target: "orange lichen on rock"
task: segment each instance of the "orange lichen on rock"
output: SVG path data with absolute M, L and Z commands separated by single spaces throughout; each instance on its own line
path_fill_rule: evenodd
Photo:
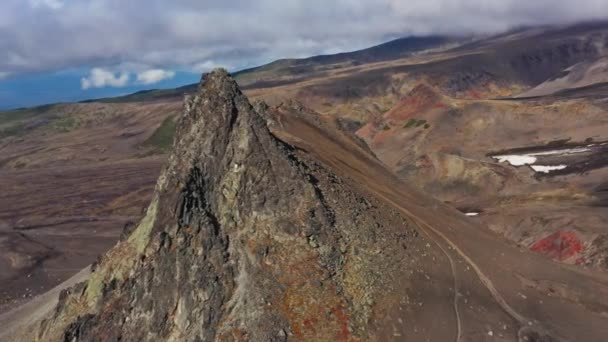
M 301 248 L 282 248 L 273 259 L 280 261 L 275 264 L 278 280 L 285 285 L 285 291 L 277 303 L 284 317 L 288 320 L 291 331 L 297 339 L 308 340 L 317 340 L 322 339 L 338 341 L 348 341 L 355 340 L 348 330 L 349 317 L 345 308 L 346 304 L 344 298 L 337 294 L 336 287 L 327 271 L 318 263 L 318 253 L 313 249 Z M 286 261 L 290 264 L 280 264 Z

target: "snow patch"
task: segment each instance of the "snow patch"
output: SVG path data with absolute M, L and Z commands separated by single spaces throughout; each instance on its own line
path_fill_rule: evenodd
M 531 165 L 531 167 L 534 171 L 542 173 L 550 173 L 551 171 L 560 170 L 567 168 L 567 165 L 554 165 L 550 166 L 538 165 Z
M 510 165 L 515 166 L 521 166 L 534 164 L 537 160 L 537 158 L 529 155 L 500 155 L 491 157 L 497 160 L 501 163 L 508 162 Z
M 567 165 L 534 165 L 540 156 L 566 155 L 590 152 L 592 147 L 597 146 L 596 144 L 590 144 L 585 147 L 551 150 L 518 155 L 496 155 L 491 157 L 501 163 L 507 162 L 511 165 L 516 167 L 528 165 L 536 172 L 545 173 L 550 173 L 551 171 L 567 169 Z
M 560 155 L 565 155 L 572 154 L 583 153 L 591 151 L 591 147 L 596 146 L 592 144 L 585 147 L 554 150 L 531 153 L 519 155 L 496 155 L 491 157 L 497 160 L 502 163 L 507 162 L 513 166 L 517 166 L 532 165 L 537 161 L 537 157 L 541 156 Z
M 464 214 L 467 216 L 472 217 L 479 216 L 479 213 L 475 212 L 469 212 Z
M 537 157 L 541 156 L 560 155 L 565 155 L 572 154 L 583 153 L 591 151 L 591 149 L 586 147 L 581 148 L 576 148 L 556 150 L 552 150 L 526 154 L 520 155 L 500 155 L 492 156 L 492 158 L 497 160 L 502 163 L 507 162 L 513 166 L 517 166 L 532 165 L 537 161 Z M 591 147 L 595 145 L 590 145 L 587 147 Z

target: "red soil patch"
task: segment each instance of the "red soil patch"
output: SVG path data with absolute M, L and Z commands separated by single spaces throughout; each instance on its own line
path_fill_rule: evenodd
M 384 115 L 384 118 L 399 121 L 403 121 L 411 118 L 414 114 L 435 108 L 442 108 L 446 106 L 441 103 L 441 98 L 433 89 L 426 85 L 422 84 L 417 86 L 402 100 L 392 109 Z
M 363 139 L 367 141 L 371 140 L 372 139 L 374 134 L 375 129 L 374 131 L 373 123 L 368 123 L 357 131 L 356 134 L 357 135 Z
M 419 120 L 426 113 L 431 110 L 449 108 L 446 104 L 442 102 L 441 96 L 432 88 L 425 84 L 420 84 L 411 91 L 396 105 L 379 119 L 369 123 L 358 130 L 356 134 L 367 142 L 373 147 L 381 146 L 389 137 L 396 133 L 391 130 L 384 130 L 386 126 L 395 128 L 402 127 L 408 120 L 418 116 Z
M 378 148 L 382 146 L 389 138 L 395 134 L 395 131 L 391 130 L 381 130 L 374 136 L 371 142 L 371 147 L 376 148 Z
M 583 249 L 583 245 L 574 232 L 566 231 L 559 231 L 538 241 L 532 245 L 530 249 L 535 252 L 547 255 L 556 260 L 563 261 L 580 253 Z

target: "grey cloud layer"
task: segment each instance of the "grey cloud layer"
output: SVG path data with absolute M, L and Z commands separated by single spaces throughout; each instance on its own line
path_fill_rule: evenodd
M 390 36 L 413 34 L 452 34 L 496 32 L 520 25 L 561 23 L 603 18 L 608 15 L 608 0 L 351 0 L 309 0 L 305 1 L 283 0 L 232 1 L 210 0 L 163 1 L 159 0 L 3 0 L 0 6 L 0 75 L 78 67 L 112 67 L 118 72 L 133 66 L 140 68 L 166 68 L 196 70 L 219 64 L 235 68 L 252 65 L 275 58 L 310 55 L 364 47 Z

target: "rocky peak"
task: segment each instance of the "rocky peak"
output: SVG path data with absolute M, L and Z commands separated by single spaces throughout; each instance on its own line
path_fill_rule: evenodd
M 184 177 L 191 173 L 191 168 L 200 167 L 203 174 L 207 177 L 220 177 L 225 174 L 228 169 L 234 169 L 240 167 L 236 163 L 243 162 L 246 157 L 259 151 L 263 144 L 270 144 L 270 138 L 263 119 L 258 115 L 241 92 L 236 83 L 225 70 L 220 69 L 203 76 L 196 95 L 186 99 L 185 110 L 178 123 L 173 152 L 169 159 L 167 174 L 172 177 Z
M 225 70 L 218 70 L 203 76 L 197 95 L 186 100 L 184 113 L 180 119 L 172 153 L 158 181 L 154 198 L 141 222 L 129 235 L 101 258 L 88 281 L 64 293 L 53 315 L 40 324 L 36 338 L 45 341 L 198 341 L 231 340 L 272 341 L 297 340 L 350 340 L 367 337 L 373 304 L 393 283 L 400 263 L 396 259 L 403 242 L 412 237 L 403 226 L 406 222 L 398 215 L 368 199 L 329 169 L 305 153 L 274 137 L 268 129 L 261 115 L 255 110 Z M 378 277 L 375 266 L 385 262 L 386 276 Z

